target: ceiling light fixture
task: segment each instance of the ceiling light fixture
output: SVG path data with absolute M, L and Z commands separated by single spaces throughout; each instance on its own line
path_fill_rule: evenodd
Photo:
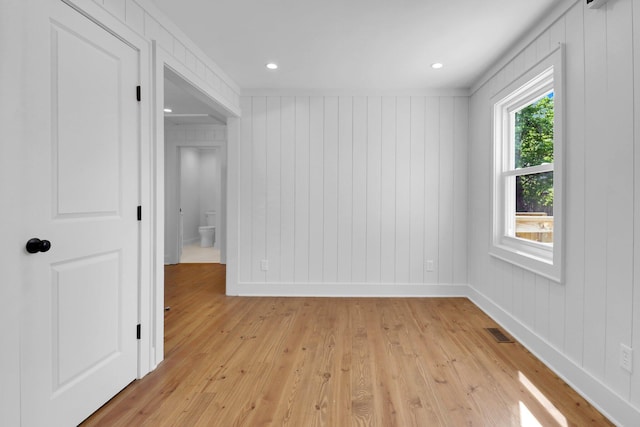
M 171 113 L 172 111 L 172 109 L 170 108 L 164 108 L 164 112 L 167 113 Z
M 439 69 L 443 68 L 444 65 L 441 63 L 438 62 L 431 64 L 431 68 L 434 69 Z
M 267 63 L 266 66 L 269 70 L 276 70 L 278 67 L 279 66 L 275 63 Z

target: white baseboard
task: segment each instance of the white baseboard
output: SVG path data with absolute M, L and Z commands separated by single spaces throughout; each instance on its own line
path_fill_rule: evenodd
M 631 427 L 640 425 L 640 411 L 604 384 L 568 358 L 542 338 L 497 305 L 483 294 L 471 286 L 467 286 L 468 298 L 476 305 L 506 330 L 540 360 L 616 425 Z
M 392 284 L 350 283 L 279 283 L 281 284 L 252 282 L 250 283 L 240 283 L 228 290 L 229 295 L 242 296 L 268 296 L 275 297 L 280 296 L 293 297 L 302 296 L 325 297 L 466 297 L 468 293 L 468 286 L 464 284 L 457 285 L 396 283 Z

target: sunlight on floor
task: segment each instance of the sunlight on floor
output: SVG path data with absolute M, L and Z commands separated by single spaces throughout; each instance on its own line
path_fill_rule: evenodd
M 199 243 L 193 243 L 184 246 L 182 252 L 180 263 L 220 263 L 220 251 L 218 248 L 212 247 L 203 248 L 199 246 Z
M 530 411 L 524 403 L 521 401 L 519 402 L 520 414 L 520 427 L 542 427 L 542 425 Z
M 519 380 L 531 394 L 539 402 L 561 427 L 569 427 L 566 419 L 562 414 L 534 384 L 521 372 L 518 372 Z M 520 403 L 521 421 L 521 426 L 537 425 L 541 425 L 522 402 Z M 524 424 L 525 416 L 529 422 L 536 422 L 533 424 Z

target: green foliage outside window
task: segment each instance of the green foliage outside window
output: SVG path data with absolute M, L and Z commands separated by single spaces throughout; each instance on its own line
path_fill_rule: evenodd
M 524 168 L 553 162 L 554 114 L 554 107 L 553 92 L 551 94 L 526 107 L 515 114 L 515 168 Z M 516 184 L 516 212 L 543 212 L 551 216 L 553 215 L 553 173 L 545 173 L 525 175 L 520 176 Z

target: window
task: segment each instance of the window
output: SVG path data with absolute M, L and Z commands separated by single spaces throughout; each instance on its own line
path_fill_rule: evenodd
M 493 191 L 493 202 L 491 254 L 497 257 L 556 281 L 562 281 L 562 100 L 562 49 L 558 48 L 523 75 L 500 92 L 492 99 L 494 128 Z

